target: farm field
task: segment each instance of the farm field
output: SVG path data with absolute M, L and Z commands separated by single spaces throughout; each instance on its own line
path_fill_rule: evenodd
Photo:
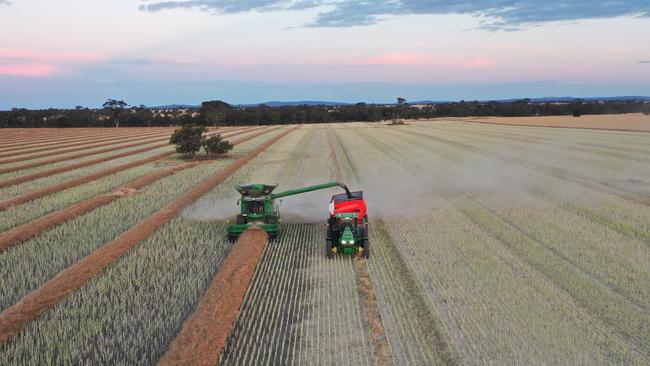
M 460 118 L 460 121 L 508 125 L 539 126 L 542 127 L 556 127 L 586 129 L 619 130 L 624 131 L 650 131 L 650 116 L 644 115 L 640 113 L 634 114 L 605 115 L 585 115 L 578 118 L 571 116 L 551 116 L 529 117 L 488 117 Z
M 219 132 L 236 145 L 232 152 L 220 159 L 191 161 L 180 159 L 165 141 L 173 129 L 122 129 L 38 130 L 31 135 L 22 130 L 0 130 L 0 365 L 43 364 L 171 364 L 189 350 L 182 337 L 193 325 L 221 338 L 220 349 L 212 349 L 209 363 L 228 365 L 474 365 L 479 364 L 650 365 L 650 134 L 641 132 L 520 126 L 520 119 L 508 125 L 439 119 L 396 125 L 361 123 L 219 128 Z M 225 227 L 238 211 L 237 183 L 278 183 L 280 191 L 335 180 L 344 182 L 353 190 L 363 190 L 369 208 L 371 252 L 369 260 L 342 255 L 327 260 L 325 249 L 327 206 L 335 188 L 282 199 L 282 234 L 256 251 L 259 259 L 249 280 L 223 281 L 248 248 L 226 241 Z M 230 329 L 210 307 L 223 300 L 225 287 L 242 296 Z M 591 127 L 608 128 L 610 122 L 598 120 Z M 541 124 L 565 123 L 545 118 Z

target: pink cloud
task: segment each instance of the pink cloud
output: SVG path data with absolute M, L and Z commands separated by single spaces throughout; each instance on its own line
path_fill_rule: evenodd
M 492 59 L 481 57 L 472 57 L 472 58 L 457 56 L 441 56 L 422 53 L 391 53 L 344 62 L 346 64 L 365 66 L 381 65 L 400 66 L 440 66 L 470 68 L 477 68 L 493 66 L 497 63 Z
M 361 65 L 419 65 L 429 63 L 431 60 L 431 56 L 421 53 L 391 53 L 371 57 L 364 59 L 358 60 L 352 63 L 357 63 Z
M 0 75 L 15 76 L 38 77 L 48 76 L 53 74 L 57 71 L 56 67 L 51 65 L 37 64 L 11 64 L 9 65 L 0 65 Z
M 82 62 L 94 62 L 99 61 L 103 58 L 100 54 L 86 53 L 64 52 L 58 51 L 54 52 L 48 51 L 38 51 L 24 50 L 0 48 L 0 59 L 6 59 L 30 61 L 64 62 L 69 62 L 73 63 Z

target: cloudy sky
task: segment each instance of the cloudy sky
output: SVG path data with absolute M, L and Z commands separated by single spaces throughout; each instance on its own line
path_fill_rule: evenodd
M 410 100 L 502 99 L 516 97 L 650 95 L 650 1 L 524 0 L 437 1 L 403 0 L 352 1 L 348 0 L 188 0 L 170 1 L 148 0 L 0 0 L 0 108 L 98 106 L 108 98 L 119 98 L 136 105 L 197 104 L 206 99 L 222 99 L 232 103 L 250 103 L 274 100 L 310 100 L 388 102 L 401 95 Z

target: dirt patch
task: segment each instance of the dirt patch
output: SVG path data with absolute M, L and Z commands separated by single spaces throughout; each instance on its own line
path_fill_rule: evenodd
M 87 281 L 98 274 L 128 251 L 133 248 L 157 230 L 171 221 L 184 208 L 208 192 L 273 144 L 297 128 L 294 127 L 272 138 L 259 146 L 243 157 L 237 160 L 222 170 L 217 172 L 189 191 L 183 194 L 146 219 L 140 222 L 124 233 L 58 274 L 58 275 L 24 297 L 16 304 L 0 314 L 0 344 L 17 334 L 24 327 L 37 318 L 45 311 L 56 305 L 59 301 L 79 288 Z
M 130 196 L 134 195 L 139 192 L 137 189 L 126 187 L 121 187 L 112 191 L 110 195 L 121 197 Z
M 357 283 L 357 290 L 362 299 L 365 316 L 370 329 L 370 339 L 372 346 L 374 364 L 382 366 L 389 365 L 393 365 L 393 361 L 388 340 L 381 316 L 378 303 L 367 266 L 367 261 L 363 258 L 356 258 L 355 264 Z
M 196 310 L 184 324 L 180 332 L 171 344 L 169 349 L 158 365 L 200 365 L 217 364 L 233 328 L 256 268 L 264 251 L 269 236 L 264 230 L 257 228 L 246 230 L 234 245 L 208 289 L 201 299 Z

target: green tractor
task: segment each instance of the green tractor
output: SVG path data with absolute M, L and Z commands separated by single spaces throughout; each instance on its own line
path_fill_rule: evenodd
M 281 220 L 280 219 L 278 207 L 274 200 L 279 198 L 335 187 L 340 187 L 346 190 L 346 195 L 351 194 L 344 184 L 337 182 L 330 182 L 328 183 L 290 190 L 279 193 L 272 193 L 276 185 L 259 184 L 239 185 L 236 189 L 241 195 L 241 199 L 237 202 L 240 206 L 240 214 L 235 218 L 235 223 L 228 226 L 227 231 L 228 238 L 232 241 L 236 240 L 242 232 L 252 225 L 256 225 L 264 230 L 269 234 L 270 238 L 274 238 L 278 235 Z

